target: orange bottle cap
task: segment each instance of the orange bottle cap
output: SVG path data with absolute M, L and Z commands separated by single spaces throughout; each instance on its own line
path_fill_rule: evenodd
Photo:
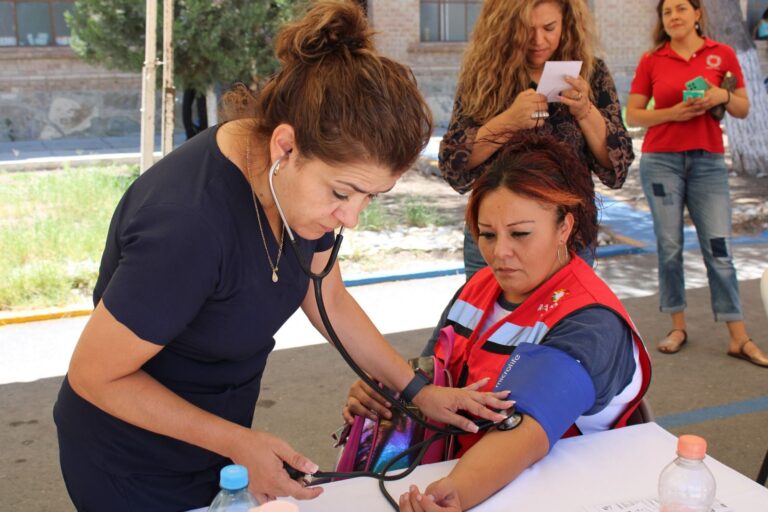
M 693 435 L 683 435 L 679 437 L 677 447 L 677 454 L 682 457 L 701 460 L 705 457 L 707 449 L 707 443 L 705 439 L 699 436 Z

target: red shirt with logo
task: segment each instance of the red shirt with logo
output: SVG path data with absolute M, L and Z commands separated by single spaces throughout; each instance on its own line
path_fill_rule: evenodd
M 669 42 L 657 50 L 646 54 L 641 58 L 631 85 L 631 93 L 655 98 L 655 109 L 669 108 L 682 101 L 685 83 L 699 76 L 716 85 L 720 85 L 725 74 L 730 71 L 737 80 L 736 88 L 744 88 L 743 74 L 734 50 L 728 45 L 706 38 L 703 46 L 692 55 L 690 60 L 686 60 L 671 49 Z M 685 122 L 670 122 L 650 127 L 644 139 L 642 152 L 678 152 L 690 150 L 704 150 L 714 153 L 724 153 L 723 137 L 719 122 L 706 112 Z

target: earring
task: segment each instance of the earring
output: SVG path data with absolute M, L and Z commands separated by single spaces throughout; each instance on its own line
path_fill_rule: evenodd
M 701 28 L 699 22 L 696 22 L 695 24 L 695 28 L 699 33 L 701 30 Z
M 562 257 L 561 258 L 561 253 L 560 249 L 561 245 L 565 248 L 565 244 L 566 243 L 562 242 L 557 246 L 557 252 L 556 254 L 558 263 L 562 265 L 563 265 L 567 264 L 569 260 L 568 255 L 567 249 L 564 250 L 566 256 Z

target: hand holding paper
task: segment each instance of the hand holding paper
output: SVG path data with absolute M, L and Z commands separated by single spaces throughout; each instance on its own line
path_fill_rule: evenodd
M 547 102 L 559 102 L 558 97 L 561 91 L 572 88 L 565 80 L 565 76 L 575 77 L 579 75 L 583 61 L 546 61 L 536 92 L 547 97 Z

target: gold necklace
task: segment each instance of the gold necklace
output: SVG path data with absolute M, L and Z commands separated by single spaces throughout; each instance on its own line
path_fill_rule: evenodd
M 246 139 L 246 170 L 249 178 L 253 201 L 256 212 L 256 216 L 261 237 L 269 265 L 272 271 L 272 283 L 278 283 L 278 266 L 282 254 L 285 231 L 285 227 L 282 228 L 281 233 L 281 237 L 277 256 L 274 265 L 268 249 L 261 220 L 260 212 L 258 207 L 256 194 L 253 188 L 255 182 L 251 171 L 250 160 L 250 139 Z

